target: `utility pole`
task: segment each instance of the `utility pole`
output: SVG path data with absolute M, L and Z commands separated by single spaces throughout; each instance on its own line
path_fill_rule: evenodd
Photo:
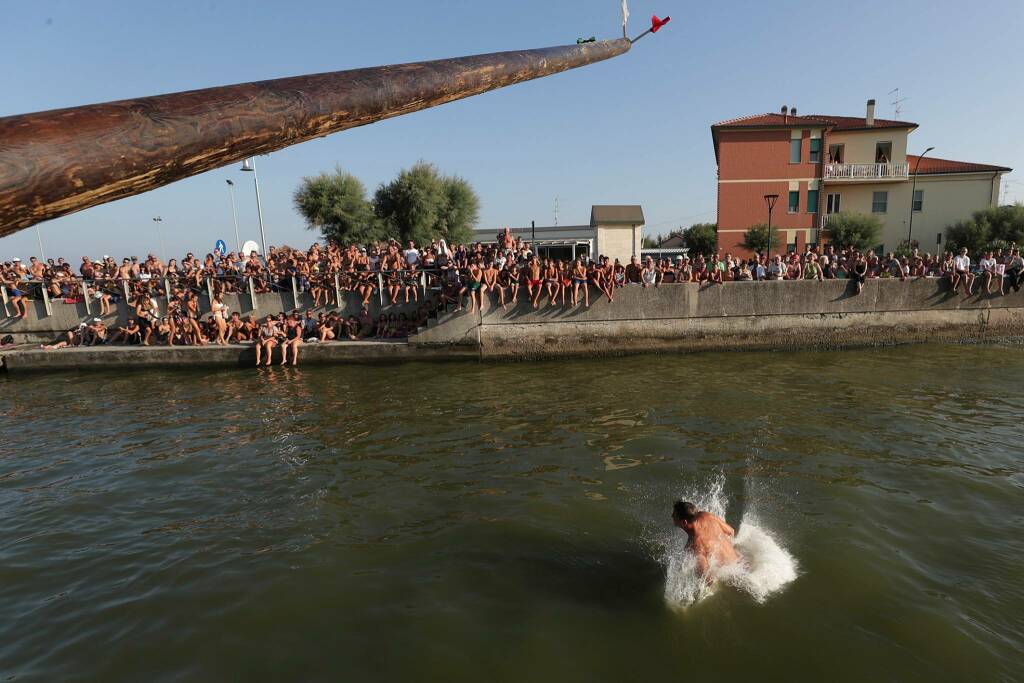
M 771 251 L 772 225 L 772 213 L 779 196 L 778 194 L 765 194 L 764 199 L 768 208 L 768 223 L 767 238 L 766 261 L 771 259 L 770 249 Z
M 918 158 L 915 166 L 914 177 L 912 188 L 910 213 L 907 243 L 909 248 L 911 244 L 914 213 L 914 204 L 916 192 L 916 185 L 920 163 L 924 156 L 935 149 L 934 147 L 928 147 Z

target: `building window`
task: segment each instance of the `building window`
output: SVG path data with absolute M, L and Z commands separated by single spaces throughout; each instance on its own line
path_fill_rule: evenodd
M 841 195 L 838 193 L 832 193 L 827 195 L 827 213 L 832 214 L 839 213 L 841 209 Z
M 892 163 L 892 142 L 880 142 L 876 144 L 875 164 L 887 164 Z
M 809 163 L 816 163 L 820 162 L 822 144 L 822 140 L 819 138 L 814 138 L 809 141 L 810 146 L 809 149 Z
M 915 190 L 913 198 L 913 212 L 923 212 L 923 198 L 924 190 Z
M 816 213 L 818 208 L 819 192 L 818 190 L 808 190 L 807 195 L 807 206 L 806 211 L 809 213 Z
M 791 139 L 791 153 L 790 163 L 798 164 L 801 160 L 801 151 L 802 139 Z
M 844 163 L 845 153 L 845 145 L 840 144 L 836 145 L 830 145 L 829 150 L 829 163 L 838 164 Z
M 789 213 L 799 213 L 799 201 L 800 195 L 799 191 L 789 191 L 789 200 L 788 209 Z
M 884 191 L 880 192 L 873 192 L 872 203 L 872 213 L 887 213 L 888 192 Z

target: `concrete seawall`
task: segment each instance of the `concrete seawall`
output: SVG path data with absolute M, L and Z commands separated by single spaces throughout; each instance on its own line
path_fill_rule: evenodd
M 939 341 L 966 342 L 1024 336 L 1024 293 L 963 296 L 949 292 L 944 281 L 923 278 L 901 282 L 889 279 L 869 281 L 859 296 L 848 281 L 736 283 L 700 287 L 695 284 L 676 284 L 653 288 L 629 287 L 618 291 L 612 304 L 604 297 L 593 297 L 590 308 L 542 305 L 537 311 L 524 300 L 504 311 L 492 300 L 485 300 L 485 312 L 448 313 L 404 342 L 311 344 L 302 347 L 301 364 L 405 361 L 410 360 L 520 360 L 564 357 L 759 349 L 831 349 Z M 252 345 L 203 348 L 117 347 L 46 352 L 37 350 L 9 351 L 0 354 L 8 371 L 100 367 L 243 366 L 255 363 Z M 288 294 L 257 301 L 259 315 L 294 309 L 294 303 Z M 244 295 L 235 300 L 245 312 Z
M 51 300 L 49 315 L 42 300 L 28 301 L 28 315 L 24 320 L 0 316 L 0 336 L 10 334 L 20 343 L 49 343 L 60 333 L 97 317 L 101 317 L 107 326 L 118 326 L 126 323 L 130 313 L 134 314 L 122 297 L 110 315 L 99 316 L 99 303 L 91 303 L 88 310 L 83 302 L 66 303 L 62 300 Z M 297 298 L 291 291 L 274 293 L 258 294 L 254 297 L 247 294 L 225 294 L 223 298 L 229 312 L 238 312 L 244 317 L 252 314 L 258 317 L 285 311 L 312 309 L 316 311 L 337 310 L 345 315 L 358 314 L 361 308 L 361 300 L 356 294 L 343 292 L 342 306 L 313 308 L 313 298 L 307 293 L 299 293 Z M 374 296 L 369 305 L 369 313 L 375 317 L 381 313 L 415 313 L 418 303 L 380 306 L 379 298 Z M 210 311 L 209 297 L 204 294 L 199 297 L 200 312 L 204 314 Z M 160 296 L 157 300 L 161 315 L 166 313 L 168 301 Z
M 711 350 L 841 348 L 932 341 L 976 341 L 1024 334 L 1024 293 L 973 295 L 952 294 L 945 283 L 937 279 L 924 278 L 905 281 L 871 280 L 859 296 L 848 281 L 735 283 L 700 287 L 695 284 L 665 285 L 656 289 L 633 286 L 618 291 L 612 304 L 603 295 L 589 307 L 542 306 L 536 311 L 525 301 L 505 312 L 491 304 L 482 316 L 456 318 L 410 339 L 410 344 L 426 346 L 476 343 L 482 359 L 523 359 L 658 352 L 681 352 Z

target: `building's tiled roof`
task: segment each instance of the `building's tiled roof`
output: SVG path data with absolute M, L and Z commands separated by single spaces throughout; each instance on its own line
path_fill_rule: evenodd
M 594 205 L 592 208 L 591 225 L 606 224 L 620 224 L 643 225 L 645 221 L 641 205 Z
M 918 124 L 911 122 L 875 118 L 873 126 L 868 126 L 865 117 L 855 117 L 824 115 L 784 115 L 780 113 L 766 113 L 753 115 L 722 121 L 711 126 L 714 149 L 717 161 L 719 150 L 718 134 L 720 130 L 734 129 L 738 130 L 764 128 L 790 128 L 819 127 L 836 131 L 846 131 L 884 129 L 916 129 Z
M 907 159 L 912 173 L 916 168 L 919 175 L 944 174 L 997 172 L 1011 172 L 1011 168 L 993 165 L 989 165 L 927 157 L 922 158 L 918 156 L 908 154 Z M 917 165 L 920 158 L 920 166 Z
M 737 118 L 717 123 L 712 126 L 712 129 L 735 128 L 770 127 L 780 126 L 785 127 L 820 126 L 836 130 L 855 130 L 873 128 L 916 128 L 918 124 L 912 122 L 889 120 L 876 118 L 873 126 L 868 127 L 866 118 L 828 115 L 785 116 L 777 113 L 766 113 Z
M 816 115 L 812 117 L 829 123 L 831 128 L 838 131 L 847 130 L 859 130 L 873 128 L 917 128 L 918 124 L 912 122 L 882 119 L 876 118 L 872 126 L 868 126 L 865 117 L 858 117 L 836 116 L 831 115 L 823 116 Z
M 785 116 L 781 114 L 766 113 L 742 117 L 720 122 L 713 125 L 712 128 L 738 128 L 772 126 L 823 126 L 823 121 L 816 117 L 796 116 L 791 115 Z

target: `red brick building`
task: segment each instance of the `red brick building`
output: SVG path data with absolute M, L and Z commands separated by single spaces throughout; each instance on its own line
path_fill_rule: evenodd
M 784 107 L 780 114 L 760 114 L 721 122 L 711 127 L 718 169 L 718 224 L 720 252 L 748 255 L 741 245 L 750 226 L 769 222 L 765 195 L 779 195 L 772 214 L 772 224 L 779 229 L 779 245 L 771 245 L 774 253 L 790 250 L 803 251 L 805 244 L 827 241 L 828 219 L 841 212 L 873 214 L 883 226 L 882 247 L 892 249 L 913 230 L 915 239 L 934 241 L 943 227 L 997 201 L 1001 176 L 1012 169 L 1003 167 L 935 159 L 924 159 L 907 153 L 909 134 L 919 127 L 912 122 L 875 119 L 875 101 L 869 99 L 864 117 L 817 115 L 800 116 Z

